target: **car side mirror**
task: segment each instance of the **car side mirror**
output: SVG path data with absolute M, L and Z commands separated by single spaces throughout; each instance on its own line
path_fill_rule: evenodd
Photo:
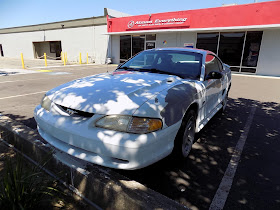
M 212 79 L 221 79 L 223 77 L 222 73 L 215 71 L 210 72 L 208 75 L 207 75 L 205 79 L 207 80 Z

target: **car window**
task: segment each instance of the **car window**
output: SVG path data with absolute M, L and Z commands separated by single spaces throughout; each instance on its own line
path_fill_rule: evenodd
M 201 70 L 202 56 L 200 53 L 186 51 L 162 50 L 154 50 L 150 51 L 144 51 L 140 53 L 128 61 L 120 67 L 123 68 L 137 70 L 137 69 L 141 70 L 146 69 L 152 69 L 155 73 L 157 69 L 158 72 L 177 75 L 183 78 L 199 79 Z
M 222 70 L 222 65 L 218 59 L 213 55 L 211 54 L 207 54 L 206 58 L 205 67 L 205 76 L 207 76 L 210 72 L 214 71 L 221 72 Z
M 135 68 L 150 67 L 154 63 L 156 55 L 154 54 L 141 54 L 140 52 L 140 54 L 136 56 L 129 61 L 131 61 L 129 67 L 130 68 Z
M 177 63 L 180 62 L 178 63 L 183 63 L 187 62 L 192 63 L 192 61 L 195 63 L 197 61 L 195 56 L 192 55 L 194 54 L 182 54 L 174 53 L 170 53 L 170 54 L 172 57 L 173 62 Z

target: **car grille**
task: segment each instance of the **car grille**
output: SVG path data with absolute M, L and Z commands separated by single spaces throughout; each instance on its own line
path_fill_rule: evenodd
M 73 109 L 66 107 L 65 107 L 61 105 L 56 104 L 60 109 L 71 116 L 76 116 L 87 117 L 89 118 L 93 116 L 94 115 L 93 113 L 85 112 L 79 110 Z

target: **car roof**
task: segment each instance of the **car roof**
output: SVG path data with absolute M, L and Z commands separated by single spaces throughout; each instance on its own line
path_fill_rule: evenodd
M 192 48 L 180 47 L 174 47 L 172 48 L 156 48 L 148 50 L 146 51 L 180 51 L 193 52 L 203 54 L 211 53 L 212 54 L 216 54 L 214 53 L 213 52 L 201 49 Z

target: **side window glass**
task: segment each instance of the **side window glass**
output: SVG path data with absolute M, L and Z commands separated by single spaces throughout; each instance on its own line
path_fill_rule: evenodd
M 217 61 L 219 70 L 221 73 L 223 71 L 223 67 L 222 64 L 219 59 L 216 58 L 215 60 Z
M 222 70 L 222 66 L 220 62 L 214 55 L 209 54 L 208 53 L 206 57 L 205 68 L 205 76 L 209 74 L 210 72 L 214 71 L 221 72 Z

